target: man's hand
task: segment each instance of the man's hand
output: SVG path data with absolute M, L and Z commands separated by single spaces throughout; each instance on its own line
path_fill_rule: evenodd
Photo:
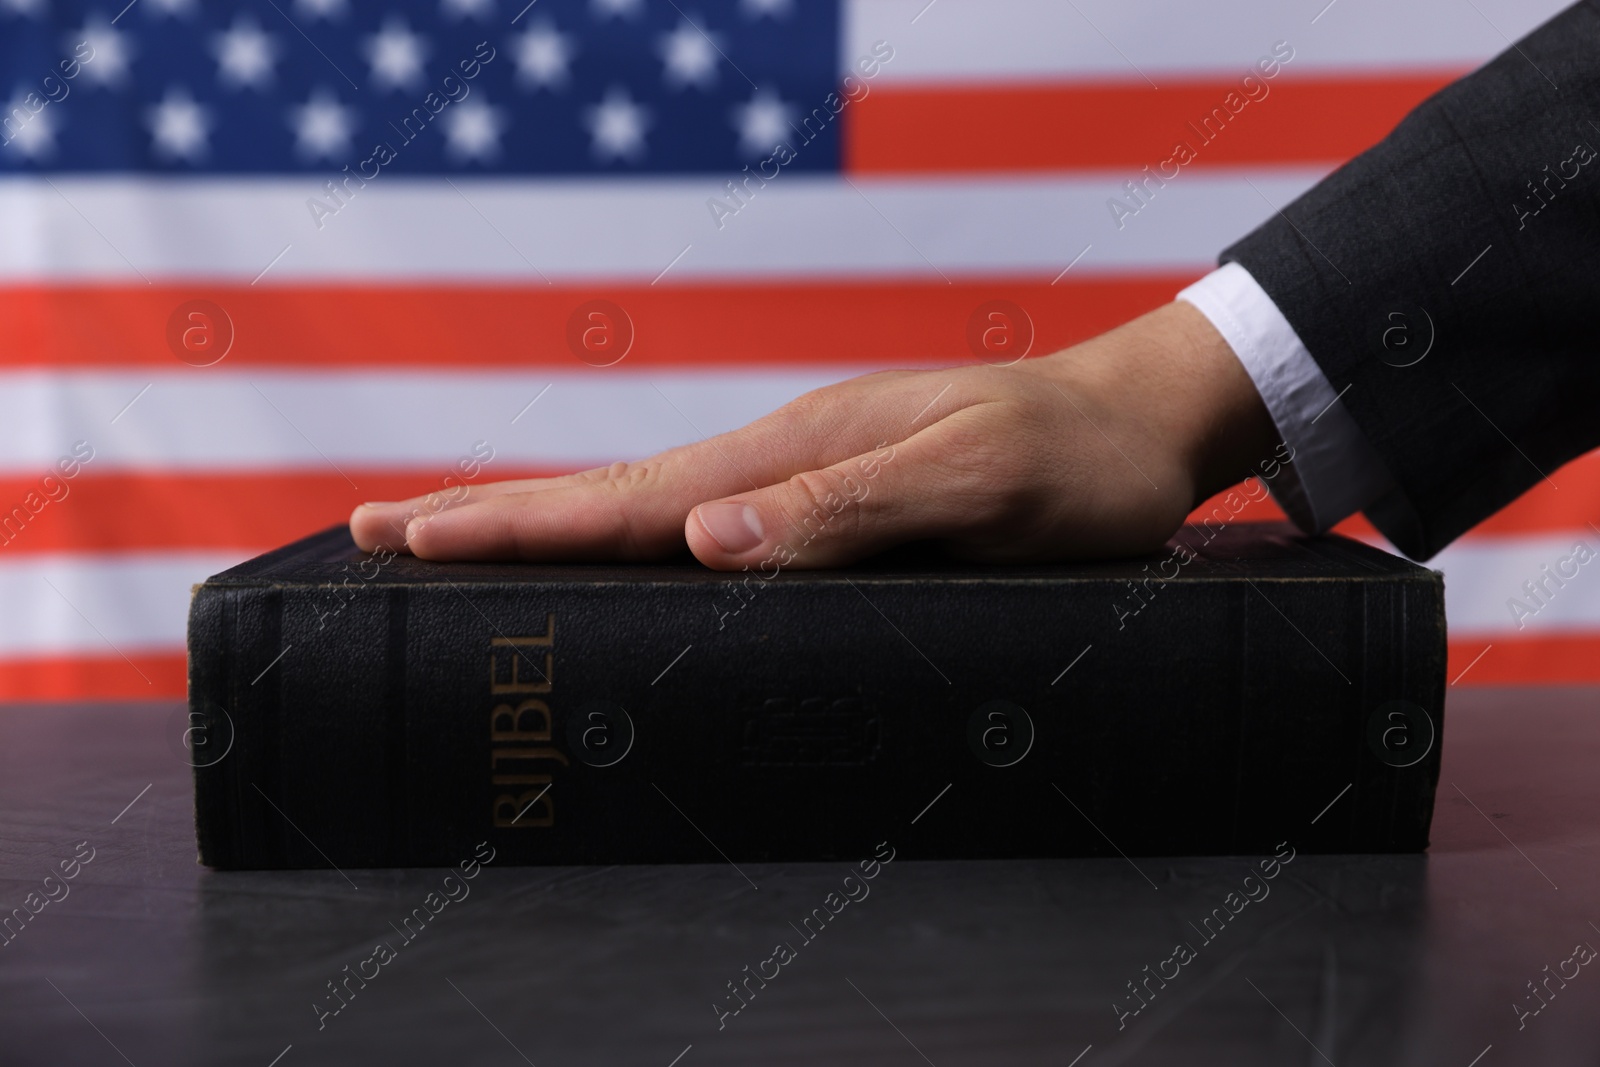
M 555 478 L 501 482 L 472 488 L 454 505 L 413 501 L 361 505 L 350 518 L 354 539 L 367 552 L 383 546 L 433 560 L 645 560 L 666 557 L 687 546 L 706 566 L 721 570 L 836 567 L 904 542 L 931 539 L 961 557 L 993 562 L 1132 555 L 1162 546 L 1197 503 L 1246 476 L 1273 449 L 1273 424 L 1239 361 L 1203 316 L 1187 303 L 1172 303 L 1076 347 L 1004 368 L 984 366 L 871 374 L 811 392 L 741 429 L 637 461 Z

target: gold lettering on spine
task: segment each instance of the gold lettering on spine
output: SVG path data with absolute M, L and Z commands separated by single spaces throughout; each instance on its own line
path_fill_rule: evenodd
M 551 689 L 551 679 L 553 671 L 553 641 L 554 613 L 548 615 L 546 633 L 539 637 L 497 637 L 491 640 L 490 665 L 490 691 L 492 695 L 519 693 L 548 693 Z M 536 663 L 530 656 L 531 650 L 544 647 L 543 664 Z M 496 656 L 496 649 L 510 650 L 501 659 Z M 523 677 L 524 670 L 534 672 L 535 678 L 528 679 Z M 509 680 L 501 683 L 502 663 Z
M 536 693 L 517 702 L 496 702 L 490 714 L 489 730 L 493 825 L 498 828 L 518 829 L 554 826 L 554 781 L 550 769 L 569 766 L 569 759 L 553 742 L 553 719 L 550 703 L 553 673 L 554 613 L 550 613 L 543 636 L 493 637 L 489 651 L 489 693 L 493 697 Z
M 552 721 L 548 704 L 541 700 L 529 699 L 523 701 L 514 708 L 509 703 L 497 705 L 491 716 L 491 743 L 531 741 L 547 741 L 551 739 L 551 725 Z M 528 729 L 531 720 L 534 728 Z

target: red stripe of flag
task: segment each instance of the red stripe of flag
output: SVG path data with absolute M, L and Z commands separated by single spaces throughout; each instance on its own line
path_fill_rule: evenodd
M 1159 90 L 1142 81 L 939 86 L 882 86 L 851 106 L 845 116 L 843 150 L 846 170 L 857 174 L 1022 172 L 1106 168 L 1158 171 L 1180 142 L 1190 146 L 1195 156 L 1186 166 L 1337 164 L 1380 141 L 1415 105 L 1465 72 L 1447 72 L 1310 75 L 1289 72 L 1261 84 L 1253 101 L 1244 95 L 1237 80 L 1161 78 Z
M 21 555 L 52 552 L 180 551 L 237 551 L 242 559 L 347 520 L 353 508 L 365 500 L 403 500 L 440 490 L 448 468 L 376 471 L 345 468 L 360 490 L 333 471 L 215 472 L 84 472 L 74 479 L 51 484 L 65 487 L 67 496 L 49 501 L 41 494 L 39 477 L 0 477 L 0 500 L 8 503 L 0 519 L 8 520 L 0 537 L 0 562 Z M 570 473 L 564 468 L 544 470 L 494 470 L 492 481 Z M 37 512 L 31 514 L 23 505 L 30 495 Z M 15 507 L 23 507 L 24 521 L 19 522 Z
M 1006 299 L 1026 309 L 1035 327 L 1034 355 L 1098 334 L 1165 302 L 1204 271 L 1155 275 L 1038 280 L 853 279 L 841 281 L 563 287 L 330 285 L 259 287 L 206 284 L 0 286 L 0 367 L 184 369 L 167 342 L 167 322 L 179 305 L 201 298 L 223 307 L 232 323 L 234 343 L 221 365 L 229 368 L 438 370 L 552 368 L 586 369 L 568 345 L 568 321 L 584 302 L 604 298 L 624 309 L 632 323 L 635 342 L 619 368 L 662 367 L 756 368 L 765 365 L 874 365 L 933 359 L 972 359 L 967 342 L 969 319 L 986 300 Z
M 0 661 L 0 702 L 99 700 L 181 700 L 186 694 L 186 655 L 181 651 L 152 653 L 133 653 L 126 657 L 109 652 L 105 655 L 65 655 Z

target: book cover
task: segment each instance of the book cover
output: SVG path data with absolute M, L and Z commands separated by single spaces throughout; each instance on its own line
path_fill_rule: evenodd
M 859 859 L 888 839 L 907 858 L 1272 853 L 1284 842 L 1308 851 L 1404 851 L 1425 848 L 1438 775 L 1446 651 L 1441 575 L 1344 537 L 1306 538 L 1282 523 L 1186 528 L 1153 557 L 1107 562 L 1010 566 L 960 564 L 913 547 L 841 570 L 719 574 L 693 560 L 621 565 L 435 563 L 357 550 L 344 526 L 325 531 L 218 574 L 194 590 L 189 626 L 190 730 L 200 861 L 216 868 L 451 865 L 488 840 L 501 863 L 542 864 Z

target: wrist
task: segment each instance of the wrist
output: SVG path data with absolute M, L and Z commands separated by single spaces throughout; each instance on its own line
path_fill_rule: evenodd
M 1190 508 L 1249 476 L 1261 462 L 1272 456 L 1277 440 L 1276 428 L 1252 380 L 1228 343 L 1195 306 L 1176 300 L 1086 342 L 1035 361 L 1043 372 L 1072 379 L 1094 389 L 1108 406 L 1128 413 L 1147 443 L 1187 476 Z

